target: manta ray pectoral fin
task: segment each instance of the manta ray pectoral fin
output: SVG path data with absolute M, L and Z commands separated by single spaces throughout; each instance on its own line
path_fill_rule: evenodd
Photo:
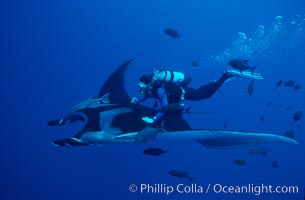
M 118 135 L 114 137 L 115 141 L 126 142 L 135 142 L 135 139 L 138 134 L 138 132 L 131 132 L 133 133 L 129 133 Z
M 109 103 L 116 103 L 123 104 L 130 103 L 131 100 L 126 91 L 124 87 L 125 74 L 128 67 L 129 67 L 130 63 L 134 61 L 134 59 L 130 59 L 124 63 L 111 74 L 107 79 L 103 85 L 98 95 L 98 97 L 102 97 L 106 94 L 108 93 L 109 97 L 108 98 Z
M 87 117 L 84 113 L 80 112 L 71 112 L 73 113 L 69 113 L 66 117 L 54 120 L 48 121 L 47 125 L 48 124 L 50 126 L 55 126 L 69 124 L 77 121 L 81 121 L 83 122 L 87 121 Z
M 243 147 L 260 144 L 267 143 L 280 143 L 299 144 L 299 142 L 293 139 L 286 137 L 278 135 L 273 134 L 261 133 L 255 133 L 245 132 L 233 131 L 211 130 L 209 134 L 208 132 L 208 137 L 204 137 L 200 139 L 194 139 L 198 142 L 204 146 L 211 148 L 236 148 Z
M 137 132 L 131 132 L 133 133 L 128 133 L 115 136 L 115 139 L 128 138 L 133 138 L 139 133 Z
M 68 138 L 66 139 L 62 139 L 53 141 L 53 144 L 57 146 L 65 147 L 74 146 L 86 146 L 90 144 L 86 143 L 85 143 L 78 140 L 74 138 Z
M 211 148 L 237 148 L 266 143 L 277 143 L 279 142 L 293 144 L 299 144 L 299 142 L 293 139 L 286 137 L 278 135 L 265 133 L 256 133 L 235 131 L 219 130 L 212 130 L 204 129 L 202 130 L 197 130 L 181 131 L 169 132 L 165 134 L 159 133 L 158 139 L 166 138 L 175 139 L 187 139 L 194 140 L 198 142 L 202 145 Z
M 100 102 L 105 104 L 109 104 L 109 93 L 104 94 L 100 99 L 99 97 Z
M 47 122 L 47 125 L 50 126 L 54 126 L 63 125 L 61 123 L 63 119 L 61 117 L 60 119 L 52 120 Z
M 149 127 L 150 128 L 146 128 L 138 132 L 135 132 L 127 133 L 115 136 L 113 141 L 116 142 L 129 142 L 140 143 L 144 143 L 149 140 L 151 139 L 155 139 L 159 131 L 159 130 L 156 129 L 156 130 Z

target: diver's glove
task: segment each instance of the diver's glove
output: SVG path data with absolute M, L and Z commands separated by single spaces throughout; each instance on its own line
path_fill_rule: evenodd
M 135 104 L 139 102 L 139 99 L 135 98 L 137 97 L 132 97 L 131 103 L 134 103 Z
M 152 118 L 146 117 L 142 117 L 142 120 L 147 123 L 152 124 L 150 123 L 154 123 L 154 119 Z

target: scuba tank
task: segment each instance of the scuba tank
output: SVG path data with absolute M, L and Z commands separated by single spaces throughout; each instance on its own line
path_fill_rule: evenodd
M 188 75 L 181 72 L 176 72 L 176 71 L 161 69 L 163 70 L 158 70 L 154 72 L 153 81 L 159 81 L 165 83 L 172 83 L 178 85 L 188 85 L 191 81 L 191 77 Z

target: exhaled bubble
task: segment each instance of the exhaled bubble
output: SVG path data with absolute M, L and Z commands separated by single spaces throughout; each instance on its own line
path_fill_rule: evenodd
M 265 27 L 263 25 L 259 25 L 255 32 L 254 33 L 254 37 L 258 39 L 263 37 L 265 33 Z
M 243 32 L 238 32 L 237 36 L 233 39 L 231 48 L 226 48 L 223 52 L 218 55 L 209 55 L 209 59 L 214 61 L 221 62 L 232 59 L 237 57 L 242 58 L 250 58 L 254 56 L 268 56 L 272 55 L 279 54 L 279 52 L 289 51 L 293 47 L 300 45 L 305 39 L 305 17 L 300 15 L 296 15 L 295 18 L 285 25 L 283 22 L 283 16 L 276 16 L 270 26 L 266 28 L 264 25 L 259 25 L 257 29 L 249 36 Z

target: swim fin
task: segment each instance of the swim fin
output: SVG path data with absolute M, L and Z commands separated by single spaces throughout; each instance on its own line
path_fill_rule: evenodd
M 256 72 L 248 71 L 242 71 L 242 73 L 238 70 L 229 70 L 225 73 L 229 73 L 228 74 L 233 76 L 234 77 L 247 78 L 251 79 L 264 80 L 264 76 L 263 78 L 262 74 Z

